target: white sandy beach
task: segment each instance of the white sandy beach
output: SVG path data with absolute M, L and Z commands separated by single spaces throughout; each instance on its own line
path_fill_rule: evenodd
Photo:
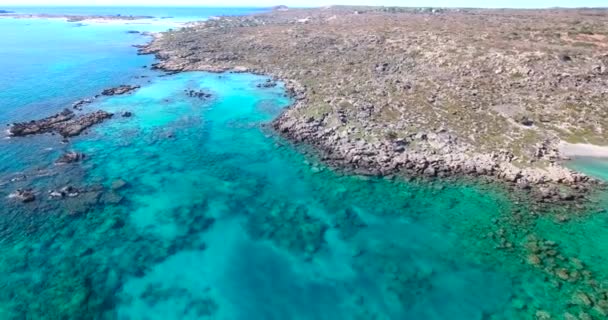
M 590 144 L 579 143 L 575 144 L 562 141 L 559 145 L 559 150 L 561 155 L 567 157 L 587 157 L 608 158 L 608 146 L 602 146 Z

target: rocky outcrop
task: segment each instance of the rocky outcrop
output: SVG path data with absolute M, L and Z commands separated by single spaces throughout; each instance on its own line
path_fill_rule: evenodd
M 52 199 L 59 199 L 67 197 L 73 198 L 79 196 L 80 192 L 81 191 L 72 186 L 66 186 L 56 190 L 50 190 L 49 193 L 49 198 Z
M 9 195 L 9 198 L 15 199 L 24 203 L 33 202 L 36 198 L 34 191 L 31 189 L 19 189 Z
M 134 85 L 136 86 L 128 85 L 123 85 L 116 87 L 103 90 L 101 94 L 105 96 L 121 95 L 129 93 L 135 90 L 140 88 L 140 86 Z
M 113 114 L 101 110 L 77 116 L 74 112 L 68 109 L 64 109 L 63 111 L 49 117 L 38 120 L 33 120 L 28 122 L 14 123 L 10 125 L 8 131 L 10 136 L 23 136 L 47 133 L 57 133 L 65 137 L 72 137 L 78 135 L 88 128 L 105 120 L 111 118 Z

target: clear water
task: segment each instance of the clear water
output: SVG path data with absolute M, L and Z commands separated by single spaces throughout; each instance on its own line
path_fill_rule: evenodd
M 281 87 L 261 89 L 256 87 L 265 77 L 246 74 L 214 74 L 195 72 L 166 76 L 140 67 L 151 62 L 151 57 L 136 56 L 130 44 L 143 40 L 112 27 L 94 25 L 66 30 L 68 23 L 44 27 L 48 21 L 29 21 L 40 33 L 34 37 L 59 39 L 31 49 L 23 42 L 23 56 L 0 51 L 19 63 L 0 62 L 15 67 L 13 82 L 2 72 L 0 81 L 13 87 L 0 95 L 3 122 L 41 116 L 58 111 L 67 104 L 115 84 L 138 83 L 143 87 L 130 95 L 100 99 L 84 110 L 133 111 L 133 118 L 116 117 L 63 145 L 55 135 L 0 140 L 0 275 L 0 319 L 488 319 L 543 319 L 547 314 L 556 319 L 585 318 L 602 319 L 608 262 L 606 213 L 579 215 L 559 223 L 563 211 L 538 216 L 528 206 L 515 202 L 499 187 L 454 181 L 416 182 L 352 176 L 331 170 L 302 153 L 264 126 L 291 103 Z M 74 199 L 49 200 L 46 192 L 67 185 L 90 189 Z M 9 193 L 26 185 L 38 191 L 38 201 L 23 205 L 7 198 Z M 87 153 L 87 160 L 78 164 L 56 167 L 52 162 L 67 149 Z M 187 89 L 203 89 L 213 93 L 213 99 L 203 100 L 185 95 Z M 95 56 L 106 56 L 108 67 L 93 68 Z M 26 36 L 13 37 L 12 52 Z M 590 305 L 581 302 L 581 293 L 590 299 Z M 27 65 L 40 59 L 37 68 Z M 22 172 L 27 180 L 15 179 Z M 117 189 L 119 179 L 127 184 Z M 10 26 L 0 25 L 3 34 Z

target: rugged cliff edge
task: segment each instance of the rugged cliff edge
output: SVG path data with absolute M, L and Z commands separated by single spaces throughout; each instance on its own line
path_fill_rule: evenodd
M 490 177 L 530 191 L 544 201 L 568 201 L 581 198 L 596 181 L 563 167 L 559 146 L 562 141 L 600 144 L 608 142 L 608 42 L 608 10 L 595 9 L 517 10 L 433 10 L 372 7 L 330 7 L 314 9 L 284 9 L 251 16 L 215 18 L 189 27 L 156 35 L 154 41 L 140 51 L 145 54 L 154 53 L 160 60 L 156 67 L 172 71 L 202 70 L 219 72 L 231 70 L 268 74 L 284 81 L 297 102 L 272 123 L 276 129 L 290 139 L 316 146 L 328 162 L 369 174 L 390 174 L 401 173 L 434 177 L 469 175 Z

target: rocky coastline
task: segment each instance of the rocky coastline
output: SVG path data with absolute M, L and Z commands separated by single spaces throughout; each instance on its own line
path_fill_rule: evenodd
M 608 59 L 600 49 L 608 45 L 607 29 L 598 22 L 608 10 L 445 10 L 433 12 L 416 10 L 390 12 L 377 8 L 330 7 L 317 9 L 283 9 L 259 15 L 215 19 L 176 31 L 156 34 L 150 44 L 140 49 L 140 54 L 155 54 L 159 61 L 154 67 L 170 72 L 202 70 L 212 72 L 249 72 L 268 75 L 284 82 L 295 103 L 272 123 L 272 127 L 289 140 L 313 146 L 327 163 L 362 174 L 425 177 L 473 176 L 492 179 L 528 193 L 542 202 L 579 202 L 602 183 L 585 175 L 566 168 L 559 146 L 562 141 L 582 138 L 586 141 L 604 141 L 603 123 L 590 116 L 594 112 L 603 112 L 608 81 Z M 529 30 L 550 30 L 555 33 L 539 35 Z M 496 21 L 489 26 L 479 27 L 491 19 Z M 579 18 L 590 17 L 582 26 Z

